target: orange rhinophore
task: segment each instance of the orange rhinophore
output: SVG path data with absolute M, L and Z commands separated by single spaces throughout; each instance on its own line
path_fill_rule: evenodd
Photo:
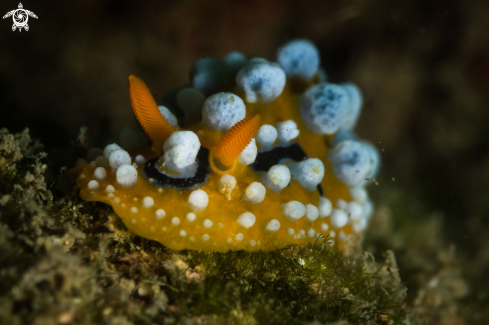
M 130 74 L 129 79 L 129 93 L 131 105 L 136 116 L 143 129 L 153 142 L 152 148 L 157 154 L 161 154 L 163 150 L 162 146 L 164 142 L 176 129 L 170 125 L 160 112 L 156 103 L 150 91 L 142 79 Z
M 246 147 L 259 130 L 261 117 L 258 114 L 253 117 L 244 119 L 235 125 L 224 135 L 216 146 L 212 150 L 210 154 L 210 164 L 214 171 L 220 172 L 228 171 L 234 165 L 236 160 L 239 155 Z

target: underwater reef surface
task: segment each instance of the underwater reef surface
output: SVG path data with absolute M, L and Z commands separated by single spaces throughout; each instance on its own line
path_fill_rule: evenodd
M 328 244 L 328 238 L 318 237 L 314 245 L 294 246 L 270 252 L 249 252 L 207 253 L 196 251 L 172 251 L 157 243 L 131 234 L 109 206 L 99 203 L 82 201 L 78 196 L 73 178 L 65 167 L 58 168 L 62 158 L 89 146 L 84 128 L 70 151 L 45 154 L 41 142 L 32 140 L 27 129 L 23 133 L 11 134 L 5 129 L 0 129 L 0 323 L 5 324 L 299 324 L 466 324 L 466 317 L 477 315 L 482 320 L 482 312 L 467 314 L 477 307 L 477 302 L 462 300 L 468 293 L 467 280 L 460 273 L 461 264 L 454 256 L 453 248 L 443 242 L 439 234 L 439 216 L 424 215 L 416 228 L 405 221 L 409 212 L 402 207 L 399 190 L 388 189 L 390 205 L 379 207 L 372 218 L 365 245 L 372 253 L 355 248 L 341 252 Z M 397 259 L 389 246 L 401 254 Z M 392 225 L 401 222 L 401 227 Z

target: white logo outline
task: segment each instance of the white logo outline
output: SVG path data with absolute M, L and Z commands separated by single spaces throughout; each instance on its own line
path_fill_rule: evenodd
M 27 32 L 29 29 L 29 27 L 27 23 L 28 21 L 29 16 L 38 19 L 38 16 L 31 11 L 23 9 L 23 7 L 22 3 L 19 3 L 18 8 L 8 12 L 4 15 L 2 19 L 8 18 L 8 17 L 12 16 L 13 20 L 12 31 L 16 31 L 17 27 L 20 33 L 23 27 Z

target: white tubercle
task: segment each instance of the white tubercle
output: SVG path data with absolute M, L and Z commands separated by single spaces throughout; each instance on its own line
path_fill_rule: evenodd
M 268 222 L 266 226 L 266 230 L 270 232 L 275 232 L 279 230 L 280 228 L 280 222 L 278 220 L 274 219 L 272 219 L 272 220 Z
M 306 207 L 301 202 L 297 201 L 290 201 L 286 203 L 281 205 L 281 208 L 284 215 L 288 220 L 294 222 L 298 220 L 304 216 L 306 212 Z
M 286 120 L 288 121 L 280 122 L 276 123 L 276 126 L 278 137 L 280 144 L 286 144 L 293 139 L 294 139 L 298 136 L 300 132 L 297 127 L 297 124 L 292 120 Z
M 105 190 L 106 193 L 113 193 L 115 192 L 115 188 L 111 185 L 107 185 L 106 189 Z
M 124 164 L 117 169 L 116 175 L 117 183 L 121 186 L 125 188 L 130 188 L 134 187 L 137 183 L 138 179 L 138 175 L 137 171 L 132 165 Z
M 199 189 L 192 191 L 188 199 L 188 203 L 190 208 L 197 212 L 204 210 L 207 207 L 209 200 L 208 194 L 203 190 Z
M 105 180 L 107 176 L 107 172 L 106 172 L 105 168 L 101 167 L 97 167 L 94 171 L 94 178 L 98 181 L 103 181 Z
M 166 107 L 161 105 L 158 105 L 158 108 L 161 114 L 172 127 L 178 128 L 178 121 L 174 114 Z
M 88 186 L 87 184 L 89 190 L 95 190 L 99 189 L 99 185 L 98 181 L 94 180 L 91 180 L 88 184 Z
M 237 221 L 239 225 L 247 229 L 251 227 L 255 224 L 256 220 L 256 218 L 254 214 L 250 212 L 245 212 L 238 217 Z
M 306 220 L 310 222 L 314 222 L 318 217 L 319 215 L 319 211 L 317 207 L 311 204 L 306 204 L 306 212 L 305 216 Z
M 309 158 L 305 160 L 300 162 L 292 162 L 289 166 L 290 171 L 292 176 L 294 180 L 298 181 L 305 189 L 311 192 L 315 191 L 317 186 L 322 180 L 324 176 L 324 165 L 320 159 L 314 158 Z
M 359 220 L 363 217 L 363 207 L 360 203 L 356 202 L 350 202 L 347 207 L 346 211 L 350 218 L 350 220 L 355 222 Z
M 353 200 L 359 203 L 364 203 L 368 198 L 368 194 L 366 190 L 363 186 L 356 186 L 358 187 L 354 187 L 350 188 L 350 193 Z
M 157 220 L 161 220 L 162 219 L 166 216 L 166 212 L 162 209 L 158 209 L 157 211 L 156 209 L 155 215 Z
M 154 199 L 151 197 L 147 196 L 145 197 L 144 198 L 142 202 L 143 206 L 143 207 L 148 208 L 149 208 L 153 207 L 154 203 Z
M 173 178 L 185 178 L 194 176 L 198 166 L 195 162 L 196 157 L 200 149 L 200 141 L 197 135 L 191 131 L 174 131 L 171 135 L 165 142 L 163 147 L 165 153 L 160 159 L 163 163 L 163 168 L 160 168 L 161 172 Z M 165 172 L 166 168 L 177 173 Z
M 251 141 L 243 151 L 239 154 L 238 158 L 238 162 L 243 165 L 248 165 L 253 163 L 256 159 L 258 150 L 257 149 L 255 138 L 252 138 Z
M 345 211 L 338 209 L 333 209 L 331 214 L 330 217 L 331 223 L 334 229 L 342 228 L 344 226 L 348 223 L 348 216 Z
M 109 160 L 110 154 L 113 151 L 121 148 L 118 144 L 114 143 L 106 146 L 103 151 L 103 154 L 106 159 Z
M 196 219 L 196 215 L 193 213 L 188 213 L 186 216 L 187 220 L 190 222 L 194 222 Z
M 208 219 L 204 220 L 203 224 L 204 228 L 208 229 L 212 227 L 213 225 L 213 224 L 212 220 Z
M 262 149 L 266 150 L 270 148 L 276 140 L 278 136 L 278 134 L 277 130 L 274 126 L 266 124 L 265 124 L 260 127 L 260 128 L 256 136 L 256 140 L 257 140 Z
M 246 108 L 242 99 L 235 94 L 222 92 L 223 93 L 218 93 L 211 96 L 206 99 L 203 105 L 202 112 L 202 123 L 211 129 L 227 131 L 235 124 L 245 118 L 246 114 Z
M 267 173 L 263 173 L 261 179 L 265 186 L 274 192 L 278 193 L 290 183 L 291 176 L 289 168 L 287 166 L 278 164 L 280 165 L 275 165 L 270 168 Z
M 231 199 L 231 194 L 235 187 L 237 183 L 237 181 L 235 177 L 231 175 L 227 174 L 224 174 L 219 181 L 219 191 L 220 193 L 225 195 L 226 198 L 229 202 Z
M 121 165 L 131 165 L 131 158 L 129 154 L 125 150 L 121 149 L 115 149 L 110 153 L 109 158 L 109 164 L 111 167 L 113 172 L 116 172 Z
M 265 197 L 266 191 L 265 187 L 260 183 L 258 182 L 252 182 L 245 190 L 245 192 L 243 198 L 244 200 L 254 204 L 258 204 L 262 203 Z
M 345 200 L 341 199 L 337 199 L 336 203 L 336 207 L 337 207 L 342 210 L 346 211 L 347 207 L 348 207 L 348 203 Z
M 319 200 L 318 208 L 319 212 L 319 216 L 320 218 L 324 218 L 330 215 L 332 211 L 332 204 L 330 200 L 324 197 L 320 197 Z
M 146 160 L 142 155 L 137 155 L 135 158 L 135 162 L 139 164 L 143 164 L 147 161 Z

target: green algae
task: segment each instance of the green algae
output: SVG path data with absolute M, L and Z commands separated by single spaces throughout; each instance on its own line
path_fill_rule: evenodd
M 419 324 L 428 323 L 426 315 L 427 310 L 438 316 L 464 295 L 436 291 L 430 284 L 434 277 L 417 283 L 410 298 L 401 280 L 396 259 L 388 245 L 396 246 L 396 242 L 388 239 L 386 231 L 394 232 L 387 226 L 381 228 L 378 218 L 390 218 L 379 213 L 374 216 L 378 232 L 369 243 L 370 247 L 384 250 L 377 262 L 371 254 L 357 249 L 341 252 L 330 244 L 327 238 L 318 237 L 314 245 L 302 247 L 294 246 L 272 252 L 249 252 L 207 253 L 196 251 L 175 252 L 157 243 L 131 234 L 108 205 L 81 201 L 67 168 L 53 169 L 40 144 L 31 140 L 28 131 L 13 136 L 3 129 L 0 135 L 0 323 L 17 324 Z M 455 263 L 452 252 L 444 255 L 445 268 L 425 270 L 429 274 L 437 275 L 441 280 L 440 290 L 445 290 L 457 278 L 461 287 L 464 283 L 456 269 L 446 266 Z M 441 309 L 431 303 L 437 292 L 443 299 Z M 74 147 L 83 147 L 87 140 L 84 132 Z

